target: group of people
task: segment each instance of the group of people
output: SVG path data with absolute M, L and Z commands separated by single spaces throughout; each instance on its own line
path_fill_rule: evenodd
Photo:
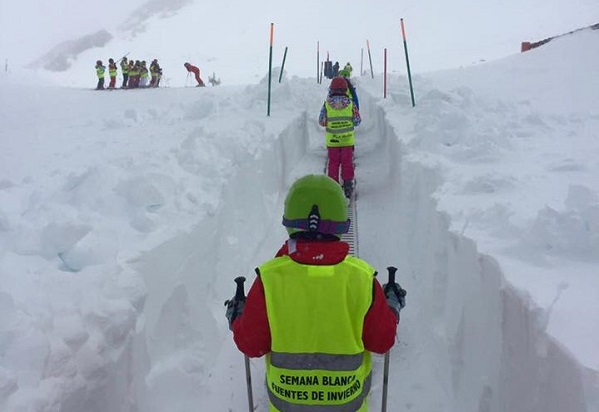
M 324 74 L 327 78 L 332 79 L 335 77 L 341 76 L 347 78 L 351 76 L 353 69 L 349 61 L 347 62 L 343 69 L 340 70 L 340 66 L 337 60 L 333 65 L 331 61 L 327 60 L 324 65 Z
M 128 59 L 123 56 L 119 64 L 123 79 L 121 88 L 130 88 L 159 87 L 160 81 L 162 77 L 162 70 L 156 58 L 151 62 L 148 69 L 145 59 L 143 61 Z M 114 59 L 110 58 L 108 62 L 108 73 L 110 80 L 108 87 L 105 87 L 106 66 L 104 66 L 101 60 L 97 60 L 95 68 L 98 79 L 96 90 L 112 89 L 116 89 L 116 80 L 118 69 Z M 199 68 L 185 61 L 184 65 L 189 75 L 194 74 L 198 87 L 205 87 L 205 84 L 201 78 Z
M 226 314 L 237 348 L 248 357 L 266 356 L 266 384 L 270 411 L 329 411 L 366 412 L 372 380 L 371 353 L 385 354 L 394 344 L 401 309 L 405 306 L 406 291 L 390 275 L 387 283 L 381 286 L 375 269 L 365 261 L 349 254 L 349 245 L 340 238 L 349 228 L 347 197 L 351 196 L 354 173 L 353 163 L 354 129 L 361 121 L 357 94 L 349 78 L 350 70 L 333 78 L 319 116 L 319 124 L 324 127 L 329 160 L 327 175 L 308 175 L 294 181 L 286 196 L 282 223 L 288 233 L 288 238 L 273 258 L 256 268 L 256 277 L 246 298 L 241 287 L 232 299 L 226 301 Z
M 160 81 L 162 77 L 162 70 L 156 58 L 151 62 L 148 68 L 145 60 L 141 61 L 139 60 L 127 59 L 127 57 L 122 57 L 119 63 L 123 80 L 120 88 L 126 89 L 153 87 L 159 87 Z M 95 66 L 98 79 L 96 90 L 111 89 L 116 89 L 116 80 L 118 69 L 117 64 L 111 57 L 108 61 L 108 73 L 110 80 L 108 87 L 104 86 L 106 71 L 106 66 L 104 66 L 101 60 L 97 61 Z

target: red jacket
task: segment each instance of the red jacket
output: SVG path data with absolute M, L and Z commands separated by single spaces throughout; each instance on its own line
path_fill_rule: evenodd
M 264 289 L 259 274 L 256 278 L 247 296 L 245 306 L 242 315 L 235 319 L 232 326 L 235 342 L 239 350 L 250 357 L 259 357 L 271 352 L 271 337 L 266 308 Z M 398 320 L 387 304 L 383 290 L 376 277 L 373 281 L 373 301 L 364 321 L 362 338 L 367 351 L 378 353 L 385 353 L 392 347 L 395 341 L 395 337 Z M 346 242 L 334 241 L 319 241 L 297 240 L 295 253 L 289 254 L 287 242 L 282 246 L 276 256 L 288 255 L 296 262 L 304 264 L 332 265 L 341 262 L 347 255 L 349 251 L 349 246 Z M 317 255 L 319 259 L 314 259 Z
M 199 68 L 193 65 L 187 63 L 186 68 L 188 72 L 192 72 L 198 75 L 199 75 L 200 71 Z

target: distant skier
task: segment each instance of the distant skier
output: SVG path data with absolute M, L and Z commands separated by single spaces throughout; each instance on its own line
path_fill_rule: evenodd
M 345 78 L 346 82 L 347 82 L 348 88 L 347 94 L 352 100 L 357 109 L 359 110 L 359 100 L 355 86 L 352 83 L 349 78 Z
M 348 210 L 342 189 L 334 180 L 324 175 L 307 175 L 297 180 L 290 188 L 285 201 L 283 221 L 289 236 L 274 258 L 264 263 L 255 270 L 257 275 L 246 298 L 239 300 L 235 297 L 227 302 L 226 315 L 238 349 L 251 358 L 266 355 L 266 383 L 271 411 L 330 411 L 367 412 L 367 399 L 371 384 L 371 352 L 385 354 L 394 344 L 400 310 L 405 306 L 405 292 L 398 283 L 392 283 L 382 288 L 376 277 L 376 270 L 365 261 L 349 255 L 349 245 L 339 238 L 349 230 Z
M 109 65 L 108 67 L 110 80 L 108 88 L 111 89 L 115 89 L 117 70 L 117 66 L 112 58 L 110 58 L 109 61 Z
M 341 168 L 341 177 L 345 194 L 349 199 L 353 191 L 354 168 L 353 161 L 353 154 L 355 142 L 355 134 L 354 127 L 362 123 L 358 108 L 348 96 L 348 88 L 347 81 L 342 77 L 336 77 L 331 82 L 328 95 L 322 107 L 319 117 L 319 124 L 326 128 L 325 138 L 328 155 L 328 175 L 339 183 L 339 172 Z
M 128 67 L 129 77 L 128 88 L 135 88 L 139 87 L 140 75 L 140 62 L 131 60 L 129 62 L 129 69 Z
M 98 79 L 96 90 L 104 90 L 104 83 L 105 73 L 106 67 L 103 65 L 101 60 L 97 60 L 95 68 Z
M 141 61 L 140 66 L 140 74 L 139 87 L 143 87 L 144 88 L 148 86 L 149 80 L 149 71 L 147 67 L 146 66 L 146 61 Z
M 337 60 L 333 66 L 333 77 L 338 77 L 339 75 L 339 68 L 340 66 L 338 61 Z
M 339 73 L 339 75 L 344 77 L 347 78 L 351 77 L 351 76 L 353 69 L 353 68 L 349 62 L 347 62 L 343 69 Z
M 129 75 L 127 58 L 123 57 L 120 62 L 121 69 L 123 77 L 122 88 L 127 88 L 128 86 L 128 79 Z
M 205 87 L 205 85 L 200 76 L 200 72 L 199 68 L 187 62 L 183 64 L 189 73 L 194 73 L 197 83 L 196 87 Z
M 150 67 L 150 71 L 151 75 L 150 86 L 153 87 L 159 87 L 159 83 L 162 76 L 162 70 L 156 58 L 151 62 Z

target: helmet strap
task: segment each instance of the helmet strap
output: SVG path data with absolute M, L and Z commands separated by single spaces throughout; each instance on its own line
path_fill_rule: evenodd
M 348 233 L 350 226 L 350 221 L 349 219 L 343 222 L 339 222 L 328 220 L 324 220 L 320 218 L 319 210 L 317 205 L 313 205 L 308 217 L 303 219 L 288 219 L 284 217 L 282 223 L 285 227 L 298 229 L 325 234 L 339 234 Z

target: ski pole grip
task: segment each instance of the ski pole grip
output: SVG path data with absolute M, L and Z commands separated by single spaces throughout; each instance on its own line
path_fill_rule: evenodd
M 235 296 L 236 301 L 240 301 L 245 298 L 244 285 L 246 278 L 242 276 L 239 276 L 234 279 L 237 285 Z
M 393 285 L 395 282 L 395 277 L 397 269 L 396 267 L 390 266 L 388 268 L 387 266 L 388 274 L 388 285 Z

